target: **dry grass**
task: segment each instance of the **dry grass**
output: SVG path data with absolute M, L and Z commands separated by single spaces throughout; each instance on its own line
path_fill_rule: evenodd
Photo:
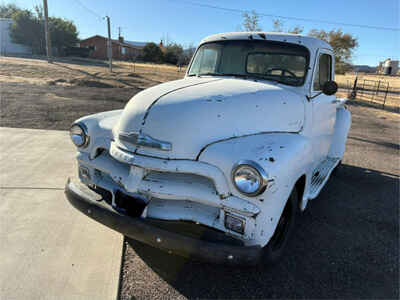
M 185 70 L 183 69 L 179 70 L 176 66 L 148 64 L 137 64 L 126 62 L 114 62 L 112 74 L 108 70 L 108 65 L 106 62 L 88 59 L 59 59 L 50 65 L 44 59 L 28 59 L 22 58 L 0 57 L 0 79 L 4 82 L 23 82 L 37 84 L 71 86 L 77 86 L 127 88 L 133 87 L 143 89 L 167 81 L 183 78 Z M 99 81 L 104 86 L 100 86 Z M 97 82 L 97 85 L 93 82 Z
M 369 102 L 378 105 L 383 106 L 383 102 L 385 102 L 385 108 L 396 111 L 400 111 L 400 76 L 389 76 L 374 74 L 358 74 L 358 86 L 359 88 L 364 86 L 364 80 L 370 80 L 375 82 L 366 82 L 365 88 L 370 91 L 362 92 L 364 91 L 359 91 L 357 95 L 357 100 Z M 338 84 L 340 88 L 352 88 L 356 75 L 352 74 L 348 74 L 344 75 L 335 75 L 335 80 Z M 373 93 L 377 86 L 379 80 L 380 82 L 380 88 L 378 93 Z M 385 101 L 385 92 L 388 83 L 389 87 L 389 92 L 387 95 Z M 347 92 L 340 91 L 340 95 L 347 97 Z
M 0 57 L 0 80 L 1 84 L 0 97 L 0 126 L 48 129 L 68 129 L 72 122 L 82 116 L 104 111 L 123 108 L 130 98 L 142 90 L 163 82 L 179 79 L 184 76 L 184 70 L 179 71 L 177 67 L 164 65 L 136 64 L 121 62 L 114 62 L 113 74 L 108 72 L 108 66 L 105 62 L 87 59 L 57 59 L 54 63 L 50 64 L 43 59 L 32 59 L 5 57 Z
M 389 76 L 374 74 L 358 74 L 359 81 L 365 79 L 379 81 L 388 82 L 390 86 L 396 88 L 400 88 L 400 76 Z M 356 75 L 352 74 L 348 74 L 344 75 L 335 75 L 335 80 L 339 85 L 344 87 L 349 82 L 353 83 L 356 77 Z

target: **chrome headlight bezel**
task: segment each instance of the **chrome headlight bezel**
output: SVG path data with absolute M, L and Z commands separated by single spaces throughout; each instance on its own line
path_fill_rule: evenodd
M 254 197 L 259 195 L 263 193 L 266 189 L 268 185 L 268 175 L 264 169 L 257 163 L 253 161 L 249 160 L 242 160 L 235 164 L 232 170 L 231 177 L 232 182 L 236 189 L 242 194 L 250 197 Z M 238 170 L 243 167 L 246 167 L 251 169 L 258 175 L 258 179 L 260 183 L 258 188 L 254 191 L 249 193 L 242 190 L 237 184 L 237 182 L 235 178 Z
M 70 136 L 72 141 L 76 147 L 81 148 L 85 148 L 89 145 L 90 139 L 89 135 L 88 134 L 88 130 L 85 124 L 80 122 L 71 125 L 70 130 Z M 77 129 L 77 132 L 73 132 L 74 129 Z

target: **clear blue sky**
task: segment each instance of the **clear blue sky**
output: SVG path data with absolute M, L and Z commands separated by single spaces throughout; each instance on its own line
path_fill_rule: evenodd
M 51 16 L 63 17 L 72 20 L 77 26 L 80 38 L 85 38 L 97 34 L 106 36 L 106 22 L 97 16 L 109 15 L 112 23 L 112 37 L 116 38 L 118 34 L 118 27 L 122 26 L 122 34 L 126 40 L 159 42 L 162 37 L 168 36 L 170 40 L 186 45 L 192 44 L 196 45 L 203 37 L 211 34 L 223 32 L 236 31 L 243 20 L 240 12 L 225 11 L 192 5 L 190 2 L 206 4 L 235 9 L 250 10 L 255 10 L 260 13 L 302 18 L 322 20 L 336 22 L 395 28 L 400 28 L 400 0 L 336 0 L 332 1 L 310 0 L 282 0 L 278 1 L 258 0 L 237 1 L 221 0 L 151 0 L 144 1 L 127 0 L 48 0 L 49 12 Z M 358 64 L 376 65 L 381 61 L 389 57 L 393 59 L 399 59 L 400 53 L 400 31 L 380 30 L 293 20 L 284 20 L 284 27 L 303 26 L 306 34 L 312 28 L 328 30 L 342 28 L 344 32 L 349 32 L 358 38 L 359 46 L 355 53 L 353 63 Z M 42 4 L 42 0 L 2 0 L 1 3 L 14 3 L 21 7 L 30 8 L 37 4 Z M 272 31 L 272 17 L 262 17 L 260 23 L 264 31 Z

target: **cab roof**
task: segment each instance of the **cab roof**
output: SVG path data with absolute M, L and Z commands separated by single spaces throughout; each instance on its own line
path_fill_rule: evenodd
M 222 33 L 209 36 L 203 39 L 200 44 L 217 41 L 226 40 L 247 40 L 245 39 L 254 40 L 266 40 L 284 42 L 302 45 L 312 50 L 317 50 L 318 48 L 322 48 L 332 50 L 332 47 L 326 42 L 322 40 L 313 37 L 305 36 L 297 34 L 284 33 L 270 32 L 232 32 L 228 33 Z

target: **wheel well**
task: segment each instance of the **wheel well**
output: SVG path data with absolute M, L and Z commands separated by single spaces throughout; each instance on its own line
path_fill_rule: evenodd
M 299 207 L 301 210 L 301 204 L 303 200 L 304 191 L 305 189 L 306 179 L 306 175 L 304 174 L 298 179 L 295 185 L 298 196 Z

